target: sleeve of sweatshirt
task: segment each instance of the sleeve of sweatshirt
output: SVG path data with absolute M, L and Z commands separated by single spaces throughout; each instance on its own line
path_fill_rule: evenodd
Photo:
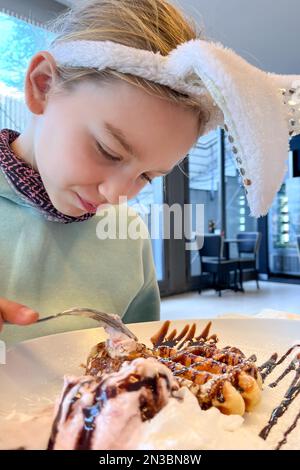
M 129 305 L 123 317 L 123 321 L 126 323 L 131 323 L 151 321 L 155 321 L 160 319 L 160 294 L 156 275 L 154 262 L 153 258 L 151 242 L 149 238 L 143 240 L 142 255 L 143 262 L 144 282 L 141 288 Z

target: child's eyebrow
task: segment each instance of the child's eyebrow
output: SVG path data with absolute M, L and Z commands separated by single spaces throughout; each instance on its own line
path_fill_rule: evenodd
M 132 156 L 136 157 L 136 155 L 133 148 L 131 144 L 129 144 L 125 137 L 123 132 L 122 131 L 111 124 L 106 122 L 104 122 L 104 126 L 105 130 L 111 134 L 120 144 L 128 153 Z M 156 170 L 155 172 L 159 173 L 162 175 L 166 175 L 170 173 L 173 169 L 172 167 L 171 169 L 167 170 Z
M 127 140 L 123 133 L 120 129 L 114 127 L 112 124 L 105 122 L 104 124 L 105 130 L 109 132 L 119 143 L 125 150 L 133 156 L 135 156 L 135 153 L 133 148 L 131 144 L 129 144 Z

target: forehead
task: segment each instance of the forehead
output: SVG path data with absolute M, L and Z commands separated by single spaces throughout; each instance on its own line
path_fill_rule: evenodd
M 107 123 L 115 128 L 119 129 L 133 148 L 136 155 L 147 157 L 158 153 L 166 158 L 182 158 L 198 138 L 199 121 L 197 113 L 193 110 L 163 98 L 151 94 L 145 90 L 121 80 L 117 80 L 109 84 L 105 83 L 84 83 L 78 89 L 76 93 L 81 112 L 85 120 L 93 123 L 94 128 L 99 129 L 99 132 L 107 132 Z

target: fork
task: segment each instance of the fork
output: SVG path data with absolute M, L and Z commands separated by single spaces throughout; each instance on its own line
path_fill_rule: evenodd
M 43 318 L 38 318 L 37 323 L 46 321 L 58 318 L 64 316 L 82 316 L 94 319 L 100 323 L 99 327 L 100 326 L 108 326 L 128 336 L 128 337 L 137 341 L 138 339 L 128 328 L 122 321 L 118 315 L 111 314 L 94 309 L 88 308 L 75 307 Z

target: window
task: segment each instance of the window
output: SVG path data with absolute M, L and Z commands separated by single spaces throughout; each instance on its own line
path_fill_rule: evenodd
M 204 231 L 207 232 L 212 230 L 221 231 L 220 220 L 219 175 L 219 131 L 215 130 L 204 136 L 199 139 L 196 145 L 189 154 L 189 177 L 188 181 L 189 189 L 189 203 L 195 207 L 198 204 L 204 204 Z M 190 257 L 190 268 L 191 276 L 200 275 L 200 263 L 198 253 L 193 250 Z M 196 221 L 196 217 L 192 217 L 192 221 Z M 195 227 L 192 227 L 192 234 L 195 229 Z
M 269 261 L 270 271 L 275 274 L 296 275 L 300 275 L 300 267 L 299 256 L 297 248 L 297 235 L 300 235 L 300 204 L 299 200 L 300 188 L 300 177 L 292 177 L 288 174 L 280 190 L 277 194 L 268 216 L 269 240 Z
M 17 18 L 6 13 L 0 11 L 0 128 L 9 128 L 20 131 L 24 129 L 28 116 L 27 110 L 24 101 L 24 79 L 28 64 L 32 56 L 39 50 L 46 49 L 51 38 L 50 33 L 38 25 L 26 22 L 25 20 Z
M 163 235 L 163 212 L 159 210 L 164 201 L 164 192 L 163 188 L 164 184 L 164 178 L 162 177 L 153 179 L 152 184 L 147 184 L 139 194 L 133 199 L 129 203 L 144 220 L 146 222 L 151 237 L 153 253 L 156 270 L 157 280 L 162 281 L 165 277 L 165 251 Z M 158 210 L 155 210 L 156 206 Z
M 226 237 L 229 238 L 235 239 L 238 232 L 252 232 L 257 230 L 257 222 L 255 218 L 250 215 L 250 211 L 241 179 L 235 165 L 234 160 L 228 140 L 225 137 L 225 180 L 226 202 L 225 210 L 226 218 Z M 234 250 L 234 246 L 232 246 L 232 251 Z

